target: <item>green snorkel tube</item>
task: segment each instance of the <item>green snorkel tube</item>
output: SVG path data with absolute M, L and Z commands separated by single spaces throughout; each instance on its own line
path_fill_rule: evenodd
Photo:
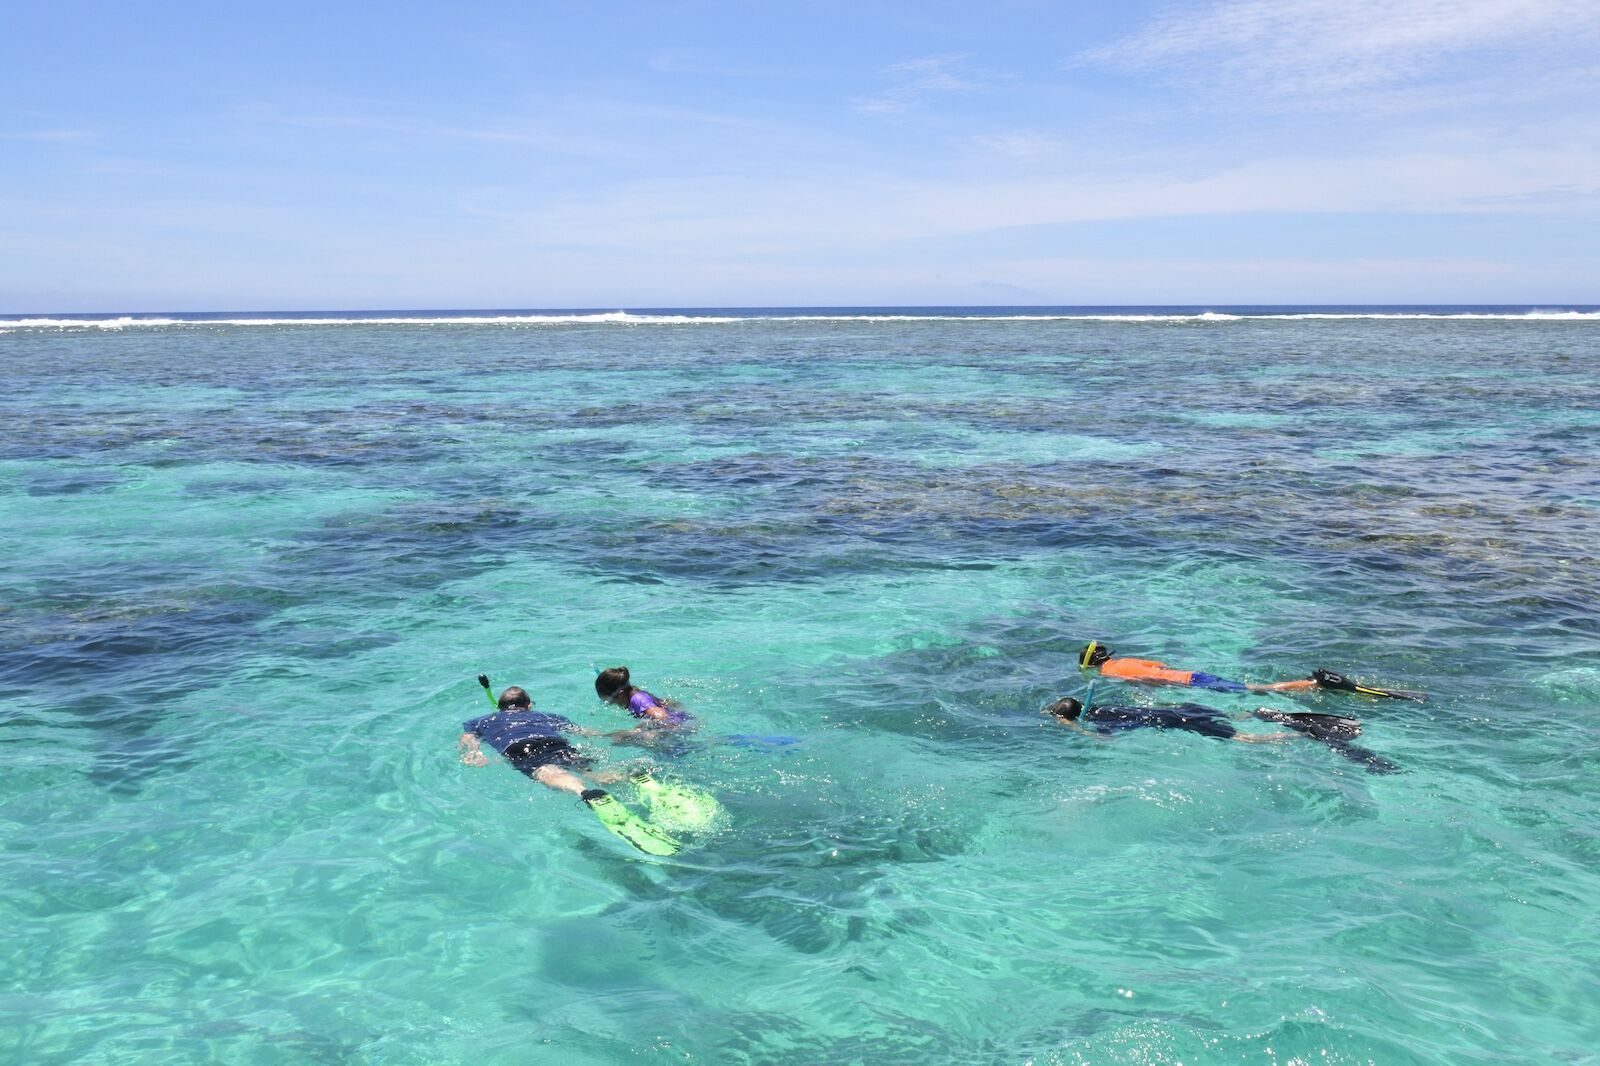
M 485 674 L 479 674 L 477 680 L 482 687 L 489 702 L 498 710 L 499 708 L 498 702 L 492 692 L 489 677 Z

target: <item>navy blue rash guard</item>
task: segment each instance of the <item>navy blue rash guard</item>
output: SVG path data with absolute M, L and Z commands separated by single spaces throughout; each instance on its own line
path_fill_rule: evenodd
M 523 741 L 538 739 L 564 740 L 561 735 L 563 730 L 577 727 L 574 723 L 562 716 L 540 712 L 530 709 L 510 709 L 489 714 L 463 723 L 463 732 L 475 734 L 503 755 L 510 746 Z
M 476 735 L 500 752 L 520 772 L 533 778 L 541 766 L 556 765 L 585 771 L 591 767 L 591 761 L 582 755 L 560 735 L 564 728 L 578 728 L 571 721 L 561 716 L 524 709 L 512 709 L 497 712 L 463 723 L 463 731 Z

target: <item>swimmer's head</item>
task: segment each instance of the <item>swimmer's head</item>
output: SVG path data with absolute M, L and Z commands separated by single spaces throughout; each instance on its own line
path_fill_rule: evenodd
M 622 665 L 601 671 L 595 681 L 595 690 L 600 699 L 609 702 L 626 693 L 631 686 L 629 670 Z
M 1082 713 L 1083 705 L 1079 700 L 1065 696 L 1044 707 L 1044 712 L 1061 721 L 1076 721 Z
M 1111 658 L 1112 654 L 1109 649 L 1097 641 L 1090 641 L 1080 652 L 1079 661 L 1080 669 L 1090 669 L 1098 666 Z
M 528 693 L 520 687 L 513 686 L 505 689 L 498 698 L 497 705 L 500 710 L 523 709 L 521 710 L 531 709 L 533 701 Z

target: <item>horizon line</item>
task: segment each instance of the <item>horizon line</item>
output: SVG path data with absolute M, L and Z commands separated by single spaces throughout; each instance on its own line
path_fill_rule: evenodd
M 400 307 L 314 307 L 259 309 L 240 308 L 83 311 L 0 311 L 0 320 L 31 319 L 167 317 L 193 315 L 283 316 L 300 315 L 496 315 L 521 314 L 572 315 L 716 312 L 984 311 L 1011 312 L 1033 310 L 1071 311 L 1130 310 L 1186 312 L 1305 309 L 1309 310 L 1514 309 L 1561 311 L 1600 311 L 1600 303 L 1549 300 L 1504 302 L 1350 302 L 1328 303 L 1294 302 L 1108 303 L 906 304 L 735 304 L 507 306 L 454 307 L 440 306 Z

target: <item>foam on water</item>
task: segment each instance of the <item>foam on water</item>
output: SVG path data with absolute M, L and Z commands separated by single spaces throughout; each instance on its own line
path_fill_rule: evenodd
M 268 327 L 409 326 L 720 325 L 754 322 L 1018 322 L 1219 323 L 1262 320 L 1412 320 L 1553 321 L 1600 321 L 1600 310 L 1546 310 L 1530 308 L 1510 311 L 1452 310 L 1391 311 L 1385 310 L 1280 310 L 1253 313 L 1208 311 L 1147 311 L 1143 310 L 1039 313 L 1001 310 L 936 314 L 896 313 L 724 313 L 570 312 L 403 314 L 204 316 L 29 317 L 0 315 L 0 332 L 39 329 L 90 329 L 107 330 L 201 326 Z

